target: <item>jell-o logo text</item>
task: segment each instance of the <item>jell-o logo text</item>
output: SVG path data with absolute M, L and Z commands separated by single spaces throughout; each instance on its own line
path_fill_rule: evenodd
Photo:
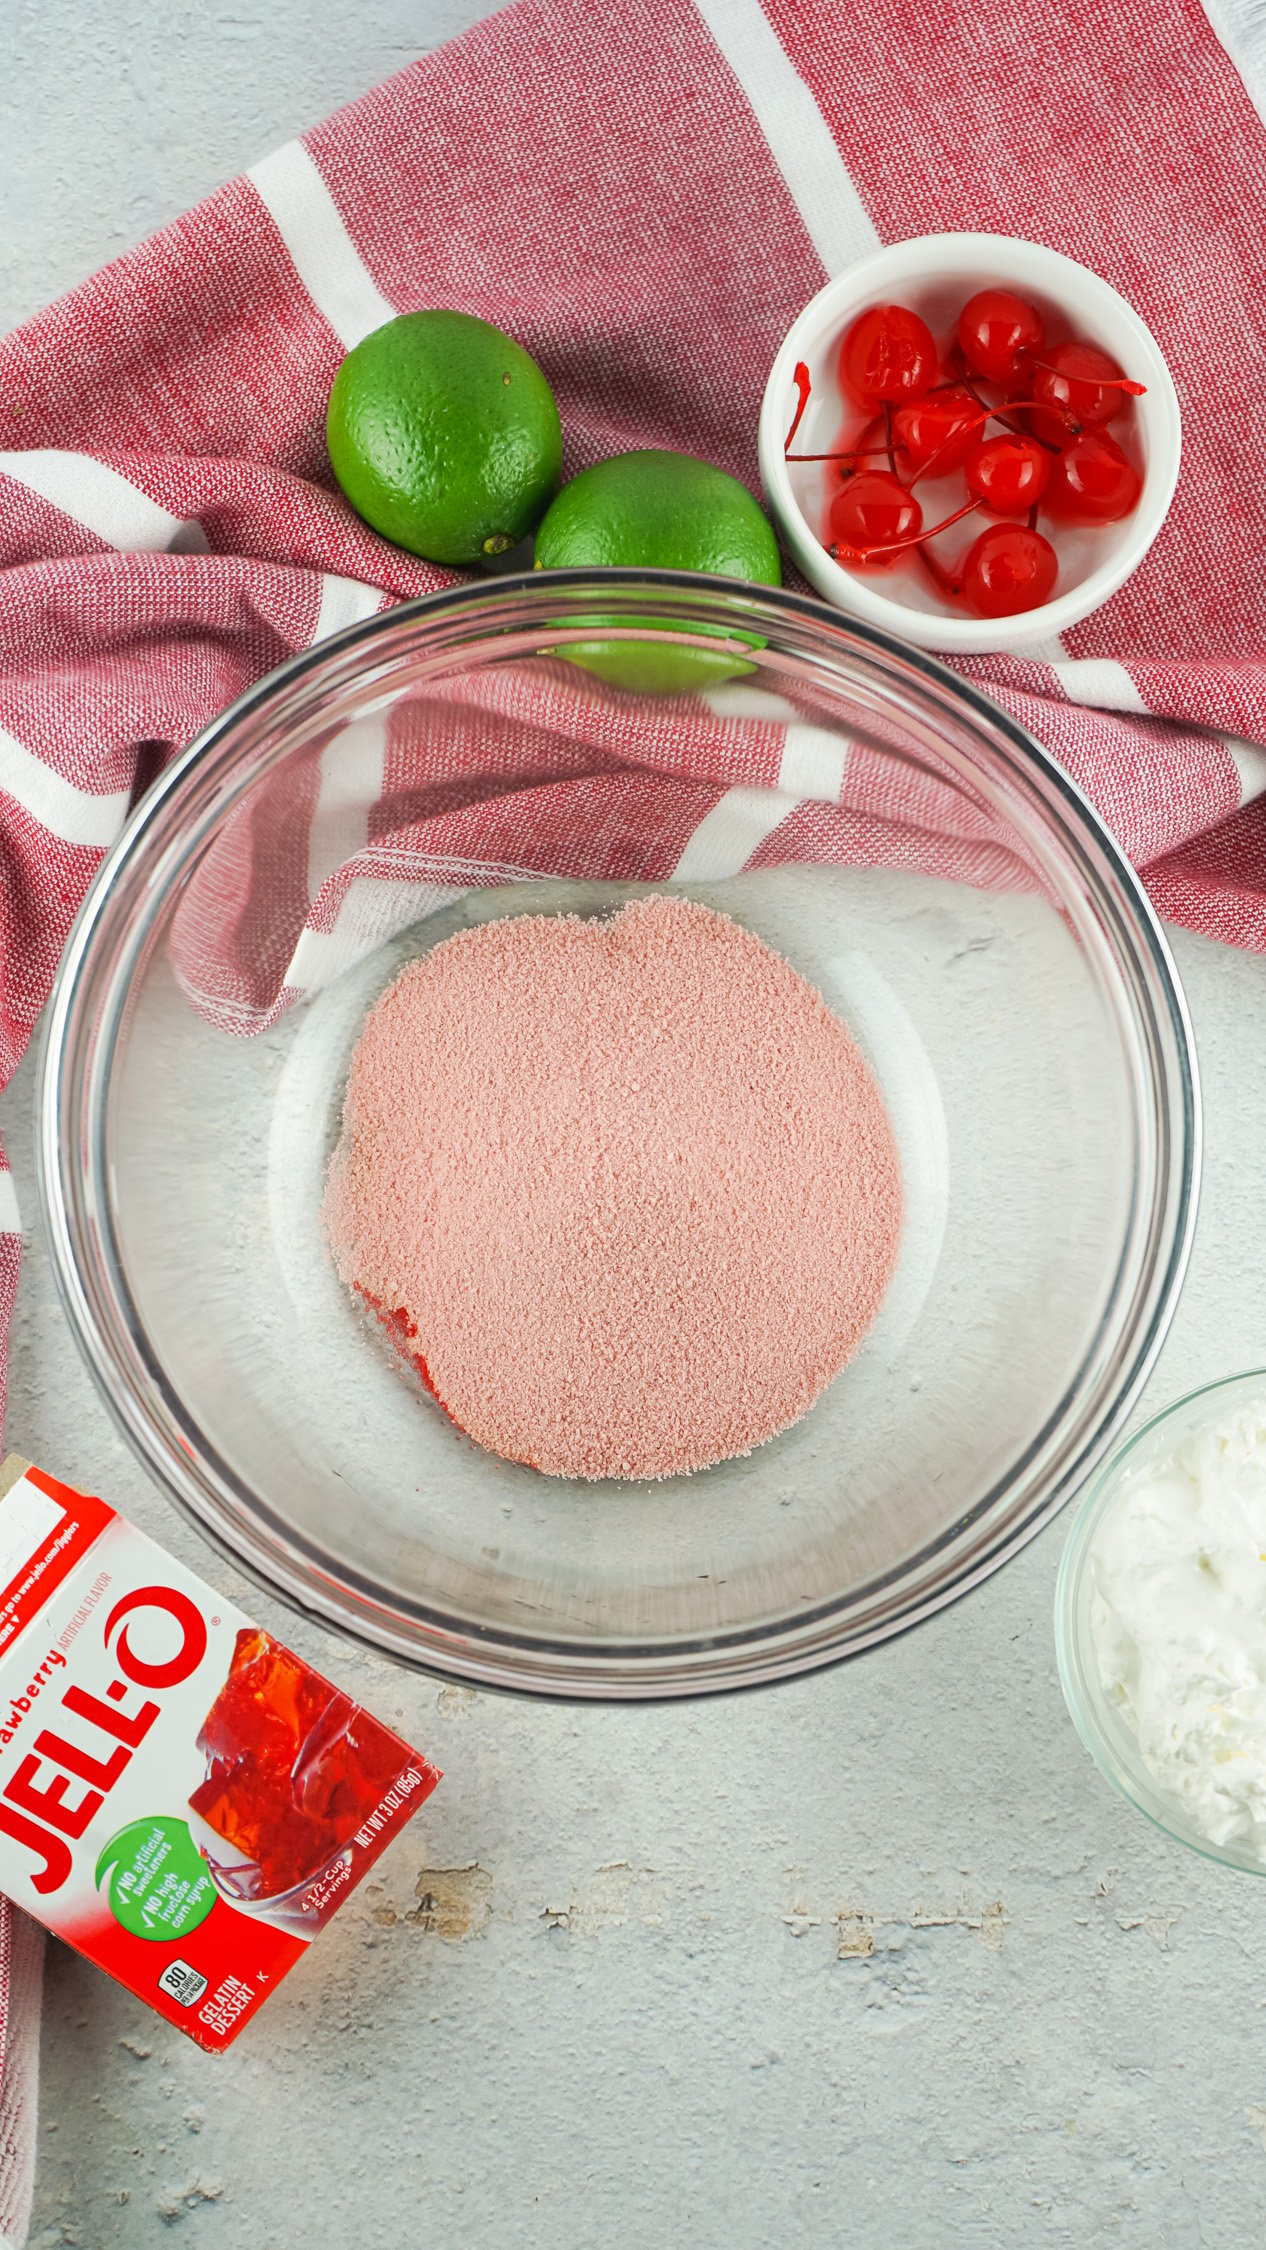
M 114 1659 L 119 1675 L 106 1686 L 104 1700 L 74 1681 L 64 1689 L 53 1725 L 43 1728 L 0 1792 L 0 1830 L 31 1850 L 40 1864 L 30 1877 L 34 1890 L 45 1896 L 60 1889 L 74 1865 L 69 1843 L 81 1838 L 130 1763 L 134 1753 L 160 1715 L 161 1704 L 148 1696 L 128 1709 L 130 1689 L 162 1691 L 182 1683 L 196 1671 L 207 1649 L 207 1626 L 190 1597 L 172 1587 L 144 1586 L 126 1594 L 107 1614 L 103 1638 Z M 140 1610 L 162 1611 L 179 1626 L 181 1638 L 175 1653 L 156 1663 L 140 1658 L 130 1644 L 126 1621 Z M 54 1647 L 34 1669 L 26 1693 L 15 1696 L 0 1741 L 11 1741 L 66 1656 Z

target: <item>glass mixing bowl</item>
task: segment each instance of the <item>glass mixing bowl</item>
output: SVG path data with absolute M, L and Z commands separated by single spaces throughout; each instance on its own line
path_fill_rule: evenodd
M 296 658 L 229 708 L 156 782 L 101 871 L 70 939 L 47 1020 L 40 1134 L 45 1217 L 69 1317 L 108 1403 L 155 1478 L 233 1560 L 302 1610 L 401 1659 L 483 1684 L 594 1697 L 676 1695 L 771 1680 L 840 1658 L 916 1622 L 983 1578 L 1047 1521 L 1094 1465 L 1131 1405 L 1167 1327 L 1188 1253 L 1198 1172 L 1198 1088 L 1185 1005 L 1161 931 L 1134 872 L 1081 794 L 1023 730 L 935 660 L 802 597 L 669 573 L 498 579 L 392 611 Z M 648 888 L 675 888 L 735 916 L 789 958 L 848 1023 L 882 1084 L 901 1153 L 906 1201 L 901 1258 L 880 1314 L 857 1357 L 804 1419 L 750 1456 L 659 1485 L 557 1481 L 484 1453 L 450 1424 L 339 1285 L 322 1244 L 317 1210 L 352 1046 L 370 1003 L 406 961 L 471 921 L 525 910 L 600 912 Z M 706 684 L 671 696 L 610 685 L 561 655 L 595 639 L 649 647 L 659 676 L 694 649 Z

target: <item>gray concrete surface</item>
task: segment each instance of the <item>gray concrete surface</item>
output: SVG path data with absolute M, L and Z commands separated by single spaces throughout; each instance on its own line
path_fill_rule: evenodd
M 236 2051 L 212 2061 L 62 1948 L 49 1954 L 35 2243 L 140 2250 L 178 2238 L 199 2250 L 679 2250 L 751 2250 L 775 2241 L 806 2250 L 1024 2250 L 1041 2245 L 1186 2250 L 1260 2240 L 1266 2213 L 1266 1889 L 1169 1847 L 1099 1781 L 1063 1713 L 1049 1630 L 1059 1526 L 984 1589 L 911 1637 L 832 1674 L 734 1702 L 656 1711 L 532 1707 L 437 1686 L 351 1652 L 239 1586 L 165 1508 L 116 1437 L 68 1339 L 35 1225 L 29 1062 L 0 1106 L 30 1236 L 15 1326 L 9 1440 L 70 1477 L 92 1484 L 434 1754 L 449 1771 L 441 1790 Z M 0 107 L 0 320 L 14 321 L 240 166 L 478 11 L 477 0 L 288 0 L 183 18 L 152 0 L 8 0 Z M 1206 1073 L 1210 1149 L 1195 1266 L 1148 1402 L 1266 1356 L 1266 1276 L 1259 1251 L 1266 1093 L 1266 965 L 1178 936 Z
M 232 0 L 188 7 L 163 0 L 0 0 L 0 333 L 18 322 L 278 145 L 504 3 L 498 0 Z
M 1266 2198 L 1266 1888 L 1169 1846 L 1102 1783 L 1072 1731 L 1057 1684 L 1050 1625 L 1059 1525 L 974 1596 L 900 1642 L 832 1673 L 735 1701 L 644 1711 L 527 1706 L 414 1678 L 343 1647 L 239 1584 L 170 1513 L 116 1437 L 70 1342 L 37 1236 L 24 1269 L 15 1334 L 10 1442 L 108 1497 L 440 1760 L 446 1781 L 237 2049 L 211 2060 L 67 1951 L 49 1953 L 36 2243 L 149 2250 L 177 2223 L 202 2250 L 618 2250 L 747 2250 L 778 2240 L 805 2250 L 1024 2250 L 1041 2245 L 1177 2250 L 1260 2240 Z M 1266 1287 L 1252 1205 L 1263 1171 L 1252 1144 L 1266 1105 L 1266 966 L 1178 934 L 1206 1072 L 1210 1155 L 1197 1256 L 1150 1400 L 1266 1357 Z M 24 1214 L 33 1214 L 30 1061 L 0 1105 Z

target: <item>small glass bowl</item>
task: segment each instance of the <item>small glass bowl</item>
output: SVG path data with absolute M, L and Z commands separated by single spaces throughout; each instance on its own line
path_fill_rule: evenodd
M 1098 1530 L 1129 1476 L 1167 1462 L 1185 1440 L 1266 1393 L 1266 1369 L 1250 1371 L 1203 1386 L 1178 1399 L 1148 1421 L 1109 1457 L 1078 1510 L 1065 1546 L 1055 1594 L 1055 1637 L 1061 1686 L 1074 1724 L 1100 1770 L 1131 1803 L 1170 1838 L 1215 1861 L 1257 1876 L 1266 1875 L 1266 1864 L 1244 1845 L 1213 1843 L 1190 1822 L 1178 1800 L 1157 1782 L 1143 1760 L 1136 1734 L 1103 1687 L 1090 1615 L 1093 1590 L 1092 1551 Z

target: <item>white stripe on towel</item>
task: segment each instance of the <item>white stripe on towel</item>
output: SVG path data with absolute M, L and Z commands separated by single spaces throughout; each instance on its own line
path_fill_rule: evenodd
M 374 586 L 333 574 L 324 574 L 322 581 L 318 613 L 310 645 L 314 645 L 335 633 L 376 614 L 384 598 L 382 591 Z
M 699 881 L 740 873 L 763 841 L 774 832 L 803 800 L 777 790 L 738 785 L 727 790 L 695 828 L 673 872 L 677 879 Z
M 129 792 L 96 794 L 70 782 L 0 727 L 0 789 L 32 815 L 51 836 L 73 845 L 108 848 L 117 838 L 129 809 Z
M 757 0 L 695 0 L 696 7 L 747 99 L 829 278 L 879 247 L 879 237 L 810 90 L 794 68 Z
M 348 351 L 371 332 L 395 317 L 395 308 L 382 296 L 362 260 L 316 164 L 301 141 L 291 141 L 248 170 L 246 174 L 269 211 L 308 295 Z
M 0 453 L 0 471 L 121 552 L 207 552 L 208 542 L 202 525 L 195 519 L 180 518 L 147 496 L 120 473 L 86 453 L 55 449 Z
M 0 1171 L 0 1234 L 21 1234 L 21 1220 L 17 1197 L 11 1173 L 6 1168 Z

